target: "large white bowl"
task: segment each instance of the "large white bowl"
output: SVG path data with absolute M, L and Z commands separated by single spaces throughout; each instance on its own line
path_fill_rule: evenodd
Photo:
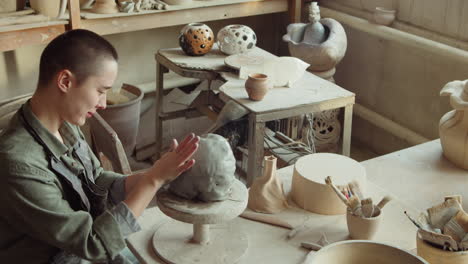
M 308 259 L 310 264 L 371 264 L 393 264 L 397 263 L 406 264 L 430 264 L 423 259 L 404 250 L 385 244 L 371 241 L 361 240 L 350 240 L 348 241 L 343 241 L 331 244 L 323 248 L 309 258 Z

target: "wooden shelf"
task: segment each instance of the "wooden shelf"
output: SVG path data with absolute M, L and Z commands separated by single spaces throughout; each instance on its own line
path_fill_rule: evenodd
M 103 35 L 110 34 L 164 27 L 187 24 L 187 23 L 196 22 L 217 20 L 275 13 L 284 12 L 288 10 L 288 0 L 213 0 L 211 1 L 196 1 L 192 4 L 185 6 L 171 6 L 169 10 L 159 10 L 128 14 L 124 13 L 112 14 L 95 14 L 84 11 L 81 15 L 81 27 L 98 33 Z

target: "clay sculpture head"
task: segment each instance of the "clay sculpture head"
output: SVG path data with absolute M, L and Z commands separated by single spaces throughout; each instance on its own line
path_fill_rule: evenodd
M 230 189 L 235 179 L 234 175 L 235 171 L 235 158 L 228 142 L 224 137 L 214 134 L 206 134 L 200 138 L 199 148 L 194 157 L 196 161 L 195 165 L 189 170 L 178 177 L 170 185 L 169 190 L 173 193 L 181 197 L 188 199 L 198 199 L 205 202 L 219 201 L 227 199 L 230 193 Z

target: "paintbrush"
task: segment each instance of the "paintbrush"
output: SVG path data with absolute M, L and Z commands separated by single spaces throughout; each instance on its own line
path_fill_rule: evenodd
M 393 199 L 389 196 L 384 196 L 381 201 L 377 204 L 377 206 L 379 209 L 383 209 L 383 208 L 388 202 L 392 200 Z
M 374 207 L 373 203 L 372 198 L 367 198 L 363 200 L 361 200 L 361 205 L 362 215 L 367 218 L 368 218 L 372 217 L 374 209 Z
M 326 184 L 330 186 L 335 192 L 340 200 L 347 206 L 348 206 L 348 202 L 347 198 L 343 194 L 333 183 L 330 176 L 327 176 L 325 179 Z
M 362 200 L 364 199 L 363 195 L 358 182 L 357 181 L 353 181 L 348 184 L 349 188 L 350 186 L 351 191 L 354 195 L 358 196 L 359 199 Z
M 362 216 L 362 211 L 361 202 L 357 196 L 352 196 L 348 201 L 348 205 L 350 209 L 352 214 L 358 216 Z
M 404 213 L 413 224 L 419 229 L 421 229 L 421 225 L 412 218 L 407 212 L 408 211 L 404 211 Z

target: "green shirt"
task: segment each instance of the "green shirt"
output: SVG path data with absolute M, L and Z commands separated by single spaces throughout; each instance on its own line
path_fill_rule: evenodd
M 8 128 L 0 135 L 0 259 L 2 263 L 48 263 L 54 255 L 63 250 L 88 260 L 97 261 L 105 261 L 116 258 L 126 246 L 124 239 L 129 234 L 140 229 L 133 215 L 123 202 L 124 196 L 124 179 L 123 175 L 103 170 L 95 155 L 89 151 L 93 166 L 96 184 L 109 190 L 111 199 L 117 206 L 111 207 L 95 219 L 86 211 L 79 209 L 79 199 L 62 177 L 50 169 L 49 159 L 44 149 L 31 135 L 25 127 L 18 112 L 12 119 Z M 80 138 L 84 138 L 79 128 L 65 122 L 59 131 L 65 143 L 64 145 L 43 126 L 30 109 L 29 102 L 22 106 L 25 118 L 36 131 L 55 156 L 61 160 L 70 170 L 78 175 L 84 169 L 80 162 L 71 155 L 74 143 Z

